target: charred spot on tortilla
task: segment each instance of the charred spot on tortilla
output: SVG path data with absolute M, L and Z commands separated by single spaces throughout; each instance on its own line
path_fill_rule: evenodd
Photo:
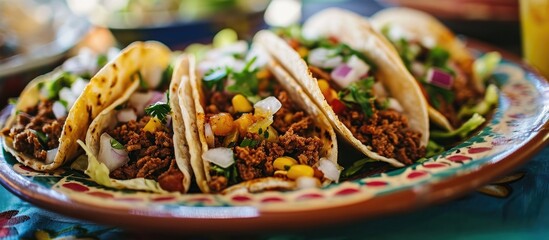
M 113 79 L 111 83 L 110 88 L 113 88 L 115 85 L 116 87 L 116 85 L 118 81 L 117 75 L 115 73 L 112 77 L 112 79 Z

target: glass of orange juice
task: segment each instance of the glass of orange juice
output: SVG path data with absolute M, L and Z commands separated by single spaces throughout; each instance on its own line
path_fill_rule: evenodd
M 547 78 L 549 78 L 549 0 L 520 0 L 520 9 L 522 33 L 522 44 L 524 56 L 527 62 L 535 67 Z

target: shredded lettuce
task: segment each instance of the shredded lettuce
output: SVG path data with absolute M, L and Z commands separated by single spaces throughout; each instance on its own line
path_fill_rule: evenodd
M 352 165 L 346 168 L 342 171 L 341 176 L 343 178 L 348 178 L 356 174 L 365 167 L 367 163 L 379 162 L 379 160 L 377 160 L 369 158 L 365 158 L 354 162 L 353 163 Z
M 477 86 L 484 86 L 486 80 L 493 72 L 501 61 L 501 55 L 497 52 L 490 52 L 485 54 L 481 57 L 475 60 L 473 64 L 473 78 Z
M 111 179 L 109 175 L 110 173 L 107 167 L 104 163 L 99 162 L 88 147 L 80 140 L 78 140 L 78 144 L 84 149 L 88 157 L 87 160 L 88 160 L 87 167 L 85 172 L 92 180 L 101 185 L 108 187 L 120 189 L 128 189 L 148 191 L 159 193 L 165 193 L 166 191 L 161 188 L 158 182 L 150 179 L 141 178 L 137 178 L 128 180 L 121 180 Z
M 485 115 L 490 109 L 498 103 L 498 94 L 497 88 L 494 84 L 490 84 L 487 88 L 485 94 L 483 101 L 482 101 L 477 104 L 473 106 L 465 106 L 461 108 L 458 114 L 458 118 L 462 118 L 473 115 L 473 114 L 477 113 L 481 115 Z
M 237 167 L 236 169 L 236 164 L 233 164 L 226 168 L 223 168 L 217 165 L 212 163 L 210 166 L 211 170 L 217 173 L 217 175 L 220 175 L 226 177 L 229 182 L 229 184 L 234 184 L 238 182 L 238 176 L 239 178 Z
M 462 138 L 466 137 L 469 133 L 477 128 L 485 122 L 485 118 L 480 115 L 481 114 L 475 113 L 474 114 L 474 115 L 459 128 L 453 131 L 431 131 L 431 137 L 434 139 L 446 139 L 453 138 L 457 137 Z

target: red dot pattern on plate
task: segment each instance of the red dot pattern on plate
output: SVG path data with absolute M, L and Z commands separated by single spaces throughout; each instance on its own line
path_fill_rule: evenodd
M 426 168 L 431 168 L 429 169 L 436 168 L 441 168 L 447 166 L 446 164 L 438 163 L 427 163 L 423 165 Z
M 310 194 L 305 194 L 298 197 L 297 196 L 297 200 L 301 200 L 316 199 L 323 198 L 323 195 L 316 193 L 308 193 Z
M 152 201 L 156 202 L 167 201 L 171 201 L 175 199 L 175 197 L 173 196 L 164 196 L 166 197 L 161 197 L 153 198 Z
M 468 151 L 468 153 L 472 154 L 485 152 L 490 150 L 493 148 L 487 147 L 473 147 L 475 148 L 470 148 Z
M 460 162 L 468 160 L 471 160 L 472 158 L 467 156 L 461 155 L 456 155 L 452 156 L 446 158 L 449 160 L 455 162 Z
M 337 196 L 344 196 L 354 194 L 359 192 L 359 190 L 354 188 L 347 188 L 340 190 L 334 194 Z
M 253 200 L 250 197 L 241 195 L 236 195 L 238 196 L 233 196 L 232 199 L 233 201 L 238 202 L 245 202 Z
M 387 182 L 381 181 L 368 181 L 370 182 L 366 182 L 366 186 L 372 187 L 376 187 L 387 186 L 388 184 Z
M 23 165 L 19 165 L 20 168 L 26 171 L 38 173 L 39 172 L 27 166 Z
M 64 187 L 72 190 L 78 192 L 85 192 L 89 190 L 89 188 L 78 183 L 66 183 L 62 185 Z
M 89 195 L 98 197 L 103 198 L 111 198 L 115 197 L 111 194 L 102 192 L 88 192 L 87 194 Z
M 186 201 L 193 202 L 204 202 L 204 203 L 208 202 L 212 202 L 212 199 L 205 197 L 201 197 L 197 198 L 193 198 Z
M 261 202 L 264 203 L 281 202 L 284 202 L 284 199 L 277 197 L 268 197 L 261 199 Z
M 426 172 L 418 171 L 414 171 L 407 175 L 408 180 L 409 179 L 413 179 L 422 177 L 427 175 L 427 173 Z

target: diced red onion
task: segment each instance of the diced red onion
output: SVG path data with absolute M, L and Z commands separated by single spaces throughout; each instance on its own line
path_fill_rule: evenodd
M 167 95 L 163 93 L 158 91 L 150 91 L 152 92 L 152 96 L 148 102 L 147 103 L 145 107 L 146 107 L 158 102 L 167 102 L 166 96 Z
M 118 110 L 117 116 L 117 120 L 120 122 L 124 122 L 122 123 L 128 122 L 133 120 L 137 120 L 137 116 L 135 112 L 132 108 L 127 108 L 119 111 Z
M 335 83 L 339 86 L 343 88 L 347 87 L 350 84 L 358 80 L 358 76 L 354 70 L 346 64 L 342 64 L 338 66 L 331 72 L 331 76 Z
M 172 126 L 172 117 L 169 113 L 167 116 L 166 114 L 166 126 L 169 128 L 173 127 Z
M 205 160 L 215 164 L 223 168 L 226 168 L 234 164 L 234 155 L 232 149 L 223 147 L 217 147 L 219 148 L 215 148 L 207 150 L 202 156 Z
M 435 68 L 430 68 L 427 73 L 426 80 L 427 82 L 431 84 L 442 88 L 449 89 L 452 87 L 453 81 L 453 76 L 439 69 Z
M 215 137 L 214 136 L 213 131 L 210 124 L 208 123 L 206 123 L 205 126 L 205 136 L 207 144 L 210 147 L 214 147 L 214 141 Z
M 52 110 L 56 119 L 59 119 L 63 117 L 67 116 L 67 110 L 64 105 L 60 102 L 58 101 L 56 101 L 53 103 Z
M 48 150 L 47 153 L 46 159 L 45 163 L 48 164 L 49 164 L 53 163 L 56 156 L 58 152 L 58 148 L 53 148 L 55 149 Z
M 357 55 L 352 55 L 348 60 L 346 63 L 348 66 L 354 70 L 356 75 L 360 77 L 366 75 L 370 69 L 370 66 L 361 59 L 356 56 Z
M 321 158 L 319 161 L 319 165 L 318 168 L 324 175 L 324 177 L 333 181 L 338 182 L 339 180 L 341 171 L 337 165 L 331 161 L 325 158 Z
M 108 133 L 103 133 L 100 138 L 100 147 L 98 157 L 98 161 L 104 163 L 109 170 L 112 171 L 126 164 L 130 160 L 127 152 L 123 149 L 116 149 L 111 146 L 111 140 L 113 139 Z

